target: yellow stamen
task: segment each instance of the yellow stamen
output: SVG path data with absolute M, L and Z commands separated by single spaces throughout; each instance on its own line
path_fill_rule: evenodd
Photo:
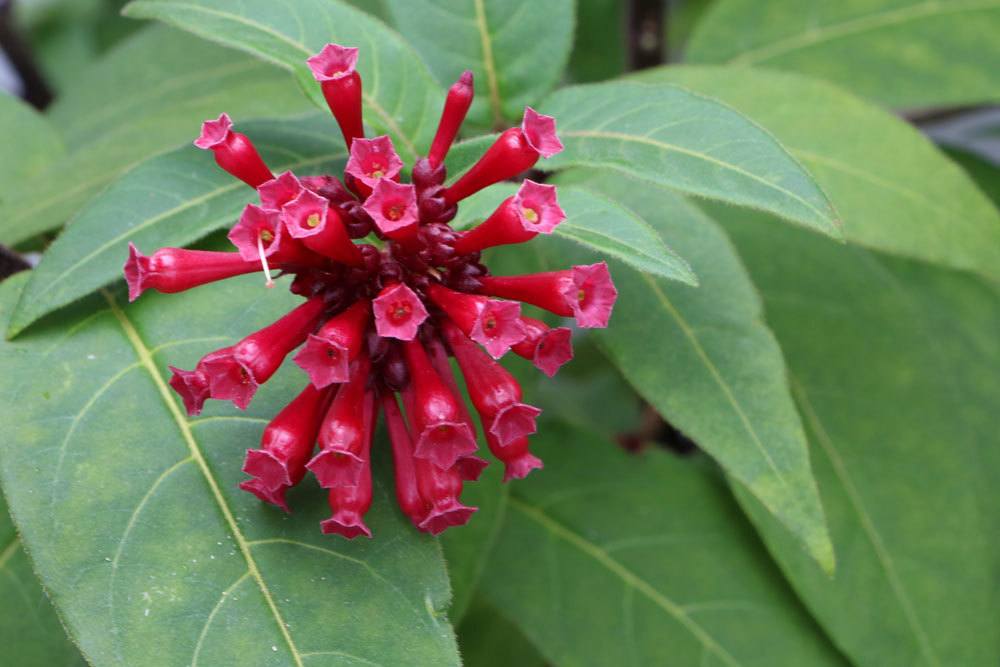
M 306 221 L 306 225 L 311 228 L 317 227 L 320 223 L 320 217 L 318 213 L 313 213 L 308 216 Z
M 533 209 L 525 207 L 526 208 L 522 208 L 522 214 L 524 218 L 528 221 L 533 224 L 538 224 L 540 217 L 537 212 Z

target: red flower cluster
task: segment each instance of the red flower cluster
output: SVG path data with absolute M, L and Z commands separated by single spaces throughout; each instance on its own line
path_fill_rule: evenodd
M 617 294 L 604 263 L 533 275 L 494 277 L 480 261 L 481 250 L 550 233 L 564 218 L 554 187 L 527 180 L 484 221 L 470 231 L 456 232 L 449 225 L 461 200 L 488 186 L 517 175 L 562 149 L 553 119 L 526 108 L 522 125 L 503 132 L 475 165 L 447 188 L 443 161 L 472 102 L 472 76 L 468 71 L 450 88 L 429 154 L 414 165 L 410 183 L 399 182 L 403 165 L 388 136 L 365 138 L 357 49 L 330 44 L 308 61 L 351 152 L 342 181 L 331 175 L 298 177 L 290 172 L 274 176 L 245 135 L 235 132 L 227 115 L 205 122 L 196 146 L 212 151 L 219 166 L 257 191 L 261 205 L 248 205 L 229 234 L 237 253 L 163 248 L 147 258 L 132 245 L 124 271 L 132 301 L 148 288 L 171 293 L 262 269 L 271 285 L 271 269 L 294 275 L 290 290 L 306 300 L 277 321 L 232 345 L 205 355 L 191 371 L 172 368 L 171 383 L 191 415 L 198 414 L 207 398 L 229 400 L 243 410 L 290 353 L 311 381 L 265 428 L 260 448 L 248 451 L 243 470 L 252 477 L 239 486 L 286 510 L 285 492 L 311 471 L 328 493 L 333 516 L 322 523 L 322 531 L 352 537 L 371 534 L 362 518 L 372 502 L 371 443 L 377 416 L 381 410 L 391 437 L 398 504 L 419 529 L 435 534 L 466 522 L 475 510 L 459 502 L 464 482 L 477 479 L 487 462 L 477 456 L 475 428 L 448 359 L 455 357 L 492 454 L 506 465 L 505 480 L 523 477 L 543 464 L 527 448 L 541 410 L 523 402 L 520 385 L 496 360 L 512 349 L 551 377 L 572 355 L 569 328 L 552 328 L 521 313 L 520 301 L 570 318 L 583 327 L 606 327 Z

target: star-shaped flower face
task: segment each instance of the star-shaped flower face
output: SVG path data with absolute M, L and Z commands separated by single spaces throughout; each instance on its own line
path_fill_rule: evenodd
M 521 128 L 528 142 L 542 157 L 549 158 L 562 151 L 564 147 L 556 132 L 556 122 L 553 117 L 537 113 L 532 107 L 526 107 L 523 118 Z
M 559 206 L 555 186 L 540 184 L 530 180 L 525 180 L 520 187 L 513 200 L 513 207 L 520 223 L 526 232 L 549 234 L 566 218 L 563 209 Z
M 388 136 L 380 136 L 372 139 L 357 139 L 352 142 L 349 159 L 345 168 L 345 172 L 361 182 L 369 188 L 374 188 L 380 179 L 396 180 L 404 164 L 395 150 L 391 140 Z
M 351 47 L 346 47 L 331 43 L 326 45 L 319 53 L 311 57 L 306 61 L 315 78 L 319 81 L 337 80 L 350 75 L 355 71 L 359 53 L 359 49 Z
M 200 136 L 194 141 L 194 145 L 203 149 L 210 149 L 224 142 L 230 135 L 233 124 L 228 114 L 222 113 L 216 120 L 207 120 L 203 122 Z

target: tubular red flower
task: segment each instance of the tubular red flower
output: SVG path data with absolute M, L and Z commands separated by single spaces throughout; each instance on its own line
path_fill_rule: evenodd
M 540 233 L 549 234 L 565 219 L 565 214 L 558 203 L 555 186 L 536 183 L 530 180 L 525 180 L 515 195 L 505 200 L 490 217 L 474 228 L 462 234 L 453 246 L 458 254 L 467 254 L 499 245 L 521 243 L 532 239 Z
M 373 401 L 373 395 L 366 390 L 371 366 L 368 356 L 363 354 L 355 362 L 348 382 L 342 386 L 334 398 L 320 427 L 319 436 L 320 451 L 307 465 L 323 488 L 358 485 L 365 463 L 363 451 L 372 436 L 366 431 L 371 420 L 369 414 L 374 408 L 367 403 Z
M 397 181 L 403 165 L 402 161 L 395 150 L 391 140 L 388 136 L 383 135 L 369 139 L 358 139 L 350 145 L 350 156 L 344 172 L 354 177 L 355 182 L 363 185 L 361 193 L 364 197 L 370 194 L 380 179 L 387 179 Z
M 340 126 L 346 145 L 350 148 L 354 140 L 364 137 L 362 102 L 362 80 L 355 68 L 358 60 L 358 49 L 329 43 L 319 53 L 309 58 L 307 63 L 316 79 L 320 83 L 323 94 L 332 113 Z
M 428 159 L 431 166 L 435 168 L 443 162 L 465 118 L 472 103 L 474 94 L 473 75 L 470 70 L 466 70 L 449 90 L 436 133 L 428 153 Z
M 175 293 L 209 283 L 260 270 L 260 263 L 247 261 L 238 253 L 190 250 L 177 248 L 162 248 L 149 257 L 145 256 L 130 241 L 128 258 L 123 269 L 129 292 L 129 302 L 134 301 L 148 288 L 164 293 Z
M 369 214 L 379 230 L 391 238 L 399 240 L 411 238 L 416 235 L 419 219 L 419 214 L 415 187 L 410 184 L 401 184 L 384 178 L 379 180 L 363 205 L 363 209 Z
M 431 284 L 427 290 L 428 296 L 465 334 L 484 347 L 490 355 L 497 359 L 503 356 L 511 346 L 524 339 L 525 332 L 520 320 L 520 305 L 512 302 L 491 300 L 484 297 L 454 291 L 437 284 Z
M 416 336 L 420 326 L 428 318 L 428 312 L 419 297 L 408 287 L 401 282 L 385 287 L 373 301 L 376 329 L 379 336 L 398 339 L 404 341 L 413 340 Z
M 404 513 L 416 527 L 426 518 L 429 507 L 423 500 L 417 486 L 416 470 L 413 454 L 413 445 L 409 430 L 398 405 L 395 395 L 385 391 L 381 397 L 382 407 L 385 418 L 393 453 L 395 485 L 397 502 Z
M 213 151 L 216 162 L 223 169 L 235 177 L 255 188 L 274 177 L 249 139 L 245 135 L 232 131 L 232 122 L 228 115 L 223 113 L 215 120 L 208 120 L 203 123 L 200 136 L 193 143 L 199 148 Z
M 170 365 L 168 367 L 172 374 L 169 384 L 181 398 L 185 407 L 187 414 L 195 417 L 201 413 L 204 403 L 209 397 L 210 393 L 208 380 L 200 370 L 186 371 Z
M 553 377 L 563 365 L 573 358 L 573 352 L 571 340 L 572 333 L 570 329 L 563 327 L 551 328 L 543 322 L 530 317 L 522 316 L 521 320 L 525 327 L 527 335 L 525 339 L 512 347 L 513 351 L 520 356 L 532 362 L 535 366 L 549 377 Z
M 414 455 L 429 460 L 442 469 L 451 468 L 460 457 L 474 453 L 477 448 L 474 435 L 463 419 L 458 400 L 434 369 L 422 344 L 417 339 L 403 343 L 403 349 L 410 375 L 413 400 L 413 410 L 408 409 L 409 416 L 418 435 Z
M 461 400 L 462 392 L 455 379 L 453 371 L 448 359 L 448 354 L 441 342 L 434 338 L 429 341 L 426 348 L 431 363 L 438 375 L 447 386 L 454 396 L 458 398 L 458 405 L 462 421 L 467 425 L 469 432 L 475 436 L 475 427 L 464 401 Z M 460 456 L 453 466 L 459 473 L 462 480 L 467 481 L 474 481 L 478 479 L 484 469 L 488 466 L 488 462 L 472 454 Z
M 349 378 L 349 366 L 358 356 L 362 349 L 365 331 L 371 318 L 370 303 L 365 299 L 360 299 L 350 307 L 328 321 L 315 333 L 308 336 L 305 345 L 292 360 L 308 374 L 313 386 L 321 389 L 331 384 L 347 382 Z
M 530 453 L 528 436 L 524 436 L 506 445 L 501 445 L 497 437 L 491 433 L 487 433 L 486 437 L 488 446 L 495 457 L 504 463 L 505 467 L 504 482 L 514 479 L 524 479 L 532 470 L 543 468 L 543 462 Z
M 521 129 L 527 141 L 542 157 L 547 158 L 551 157 L 563 150 L 563 145 L 556 133 L 556 120 L 551 116 L 540 114 L 530 107 L 526 107 L 522 120 Z
M 325 306 L 323 299 L 314 296 L 272 324 L 246 337 L 223 353 L 206 356 L 199 365 L 209 382 L 211 398 L 230 400 L 240 409 L 246 409 L 260 384 L 265 383 L 277 370 L 287 354 L 303 342 L 308 334 L 314 327 Z
M 463 480 L 456 466 L 445 470 L 422 458 L 415 456 L 414 461 L 418 488 L 424 501 L 429 507 L 427 514 L 418 526 L 423 531 L 436 535 L 453 526 L 465 525 L 478 508 L 466 506 L 459 501 L 463 488 Z
M 587 328 L 602 328 L 607 326 L 617 295 L 606 264 L 601 262 L 592 265 L 575 266 L 568 270 L 507 277 L 489 276 L 481 279 L 483 293 L 493 296 L 514 299 L 537 306 L 564 317 L 574 316 L 579 326 Z
M 275 178 L 260 185 L 257 189 L 262 209 L 274 211 L 281 211 L 284 205 L 296 198 L 303 189 L 303 184 L 291 171 L 286 171 Z
M 374 394 L 368 390 L 363 402 L 364 442 L 361 452 L 362 462 L 361 472 L 356 484 L 351 486 L 333 486 L 329 492 L 329 504 L 333 513 L 330 518 L 321 522 L 321 528 L 324 534 L 337 533 L 349 539 L 362 535 L 371 538 L 371 532 L 362 519 L 371 506 L 372 498 L 371 453 L 371 439 L 374 432 L 376 411 L 374 405 Z
M 303 189 L 295 198 L 283 206 L 281 216 L 286 230 L 291 237 L 301 242 L 309 249 L 326 257 L 354 266 L 360 266 L 363 262 L 359 248 L 351 241 L 337 208 L 330 207 L 329 200 L 309 190 Z
M 443 331 L 465 378 L 470 398 L 480 416 L 484 429 L 495 436 L 502 447 L 518 439 L 537 431 L 536 418 L 542 412 L 538 408 L 522 403 L 521 387 L 515 378 L 474 344 L 453 323 L 444 323 Z
M 255 479 L 243 481 L 240 486 L 254 493 L 260 490 L 278 491 L 297 485 L 307 473 L 305 465 L 311 454 L 330 392 L 317 389 L 308 384 L 305 389 L 274 418 L 264 430 L 259 449 L 247 450 L 243 471 Z

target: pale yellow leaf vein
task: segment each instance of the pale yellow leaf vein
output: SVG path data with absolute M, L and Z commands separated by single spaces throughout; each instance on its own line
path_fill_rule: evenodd
M 492 45 L 492 40 L 489 33 L 485 10 L 484 0 L 474 0 L 477 29 L 480 37 L 484 67 L 487 78 L 490 102 L 493 117 L 494 125 L 499 126 L 503 123 L 503 119 L 498 81 Z

